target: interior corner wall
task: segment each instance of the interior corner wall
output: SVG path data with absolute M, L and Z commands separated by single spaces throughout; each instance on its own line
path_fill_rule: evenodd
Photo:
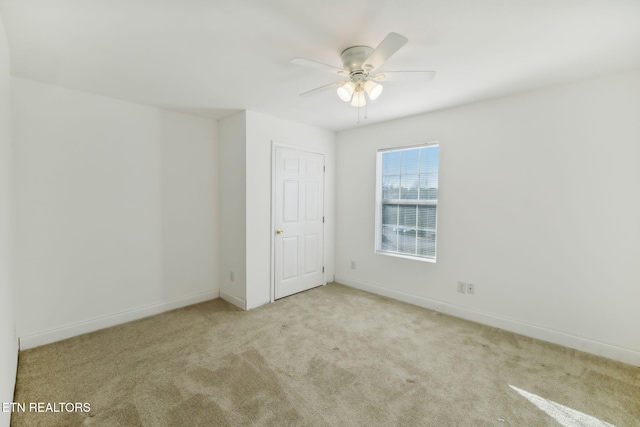
M 324 254 L 325 280 L 329 282 L 333 281 L 335 269 L 335 183 L 336 139 L 335 132 L 251 111 L 246 111 L 246 220 L 247 310 L 271 302 L 271 279 L 272 275 L 271 260 L 271 220 L 272 142 L 276 142 L 288 144 L 324 154 L 326 167 L 324 209 L 325 207 L 325 245 Z
M 246 309 L 246 252 L 247 248 L 246 237 L 246 112 L 243 111 L 234 115 L 221 120 L 219 125 L 221 149 L 220 175 L 221 179 L 220 228 L 221 267 L 220 271 L 221 297 L 242 309 Z
M 12 81 L 12 103 L 15 209 L 14 233 L 16 324 L 21 348 L 28 348 L 219 296 L 218 270 L 219 188 L 217 170 L 219 155 L 217 121 L 122 101 L 14 77 Z
M 640 299 L 640 166 L 640 70 L 636 70 L 422 115 L 410 117 L 338 133 L 338 168 L 336 247 L 336 281 L 440 311 L 640 366 L 640 321 L 638 306 Z M 374 254 L 374 224 L 376 153 L 378 149 L 439 140 L 441 155 L 437 264 Z M 457 280 L 475 284 L 475 295 L 456 293 Z M 350 268 L 350 260 L 356 261 L 357 269 Z
M 12 212 L 13 188 L 12 178 L 11 129 L 11 97 L 10 56 L 3 22 L 0 15 L 0 402 L 13 402 L 17 366 L 18 346 L 18 340 L 15 332 L 12 271 L 12 237 L 11 226 L 13 217 Z M 7 412 L 0 412 L 0 426 L 9 426 L 11 413 Z

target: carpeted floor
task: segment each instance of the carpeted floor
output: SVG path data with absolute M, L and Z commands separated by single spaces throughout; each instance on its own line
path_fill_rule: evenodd
M 640 368 L 634 367 L 455 318 L 332 283 L 245 313 L 219 299 L 66 340 L 20 353 L 15 401 L 26 403 L 27 413 L 13 412 L 12 426 L 441 426 L 546 426 L 569 425 L 593 425 L 640 426 Z M 29 402 L 89 402 L 90 412 L 28 412 Z

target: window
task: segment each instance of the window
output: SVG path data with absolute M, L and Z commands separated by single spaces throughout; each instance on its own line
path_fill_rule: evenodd
M 406 148 L 384 150 L 378 151 L 376 211 L 376 252 L 386 254 L 435 261 L 436 257 L 436 232 L 438 189 L 439 144 L 428 144 Z

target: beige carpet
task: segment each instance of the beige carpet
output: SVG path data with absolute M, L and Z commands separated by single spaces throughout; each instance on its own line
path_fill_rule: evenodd
M 561 424 L 509 385 L 539 397 L 528 398 L 556 410 L 555 416 L 567 425 L 595 425 L 640 426 L 640 369 L 387 299 L 332 283 L 245 313 L 218 299 L 20 353 L 15 402 L 89 402 L 89 413 L 13 413 L 12 426 L 423 426 L 556 426 Z M 582 424 L 566 424 L 581 417 Z

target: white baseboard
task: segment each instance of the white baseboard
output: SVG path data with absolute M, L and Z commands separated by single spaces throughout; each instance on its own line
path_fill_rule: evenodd
M 219 288 L 210 290 L 171 300 L 119 313 L 85 321 L 46 331 L 33 335 L 23 336 L 19 338 L 19 346 L 20 350 L 25 350 L 98 330 L 136 320 L 179 308 L 217 298 L 221 295 Z
M 224 300 L 234 305 L 242 310 L 247 310 L 246 307 L 246 303 L 245 299 L 236 296 L 226 292 L 222 290 L 220 290 L 220 297 Z
M 562 331 L 552 329 L 493 314 L 461 307 L 450 303 L 402 292 L 384 287 L 351 279 L 347 277 L 336 275 L 336 282 L 355 288 L 450 315 L 538 339 L 629 364 L 640 367 L 640 351 L 622 347 Z

